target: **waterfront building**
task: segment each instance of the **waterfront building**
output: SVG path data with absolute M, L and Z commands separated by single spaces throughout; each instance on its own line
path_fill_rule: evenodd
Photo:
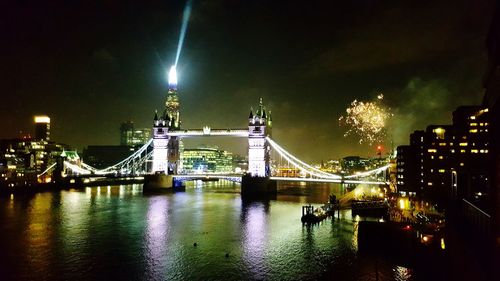
M 0 140 L 0 185 L 10 185 L 14 186 L 23 185 L 30 185 L 39 182 L 50 182 L 53 174 L 49 173 L 39 176 L 47 169 L 56 163 L 62 152 L 69 149 L 67 145 L 50 141 L 50 118 L 47 116 L 34 116 L 34 139 L 29 134 L 19 138 Z
M 397 158 L 397 186 L 399 191 L 408 192 L 415 192 L 439 200 L 450 197 L 461 197 L 474 198 L 479 201 L 487 192 L 487 184 L 486 166 L 489 150 L 489 118 L 488 109 L 481 106 L 462 106 L 453 111 L 453 125 L 429 125 L 425 131 L 415 131 L 410 137 L 410 145 L 399 146 Z
M 184 148 L 180 158 L 182 170 L 182 173 L 230 173 L 234 171 L 233 161 L 233 157 L 232 153 L 214 148 L 198 148 L 190 149 Z

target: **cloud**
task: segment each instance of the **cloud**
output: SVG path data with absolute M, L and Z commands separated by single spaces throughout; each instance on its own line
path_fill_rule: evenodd
M 444 80 L 437 79 L 435 80 L 424 80 L 417 77 L 410 79 L 406 86 L 400 93 L 401 100 L 401 104 L 394 108 L 394 116 L 389 126 L 389 137 L 392 137 L 396 144 L 403 144 L 408 143 L 410 134 L 415 130 L 423 130 L 430 124 L 451 124 L 451 112 L 461 103 L 454 96 Z

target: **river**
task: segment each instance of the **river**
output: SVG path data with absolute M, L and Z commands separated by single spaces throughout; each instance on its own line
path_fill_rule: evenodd
M 37 193 L 33 195 L 14 195 L 0 197 L 0 245 L 1 253 L 0 274 L 7 280 L 308 280 L 325 279 L 348 280 L 375 280 L 376 273 L 381 280 L 414 280 L 413 270 L 398 265 L 359 256 L 357 249 L 357 224 L 348 211 L 341 212 L 339 219 L 329 220 L 312 227 L 303 226 L 300 221 L 301 206 L 305 204 L 326 202 L 330 193 L 339 195 L 343 192 L 338 184 L 288 184 L 279 187 L 281 193 L 276 200 L 260 202 L 243 202 L 240 196 L 238 184 L 221 181 L 189 183 L 185 192 L 172 194 L 143 195 L 141 185 L 90 187 L 80 190 Z

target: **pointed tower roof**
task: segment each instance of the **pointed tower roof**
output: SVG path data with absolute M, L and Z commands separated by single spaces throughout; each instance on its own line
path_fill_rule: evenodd
M 260 117 L 264 118 L 267 118 L 265 107 L 263 109 L 262 116 Z
M 158 114 L 157 110 L 155 110 L 154 121 L 157 121 L 158 119 Z
M 254 117 L 253 112 L 253 108 L 252 106 L 249 114 L 249 119 L 253 118 Z

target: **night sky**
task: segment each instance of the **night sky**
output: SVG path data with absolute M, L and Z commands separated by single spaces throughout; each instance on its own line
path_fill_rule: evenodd
M 250 105 L 256 106 L 260 96 L 273 112 L 273 138 L 293 154 L 307 161 L 316 161 L 356 154 L 370 157 L 376 153 L 372 146 L 358 144 L 355 137 L 343 138 L 345 128 L 339 127 L 338 118 L 353 99 L 373 100 L 378 92 L 385 94 L 385 101 L 395 113 L 385 146 L 390 147 L 391 138 L 395 145 L 407 143 L 409 133 L 430 124 L 451 123 L 451 110 L 462 104 L 480 104 L 483 93 L 481 80 L 486 64 L 484 43 L 495 1 L 462 0 L 410 1 L 285 1 L 195 0 L 178 68 L 182 123 L 184 128 L 199 128 L 206 124 L 213 128 L 246 127 Z M 52 119 L 52 139 L 80 149 L 91 144 L 119 144 L 119 124 L 126 120 L 134 121 L 137 127 L 151 127 L 154 109 L 163 109 L 167 89 L 166 72 L 174 60 L 185 1 L 97 1 L 93 4 L 88 1 L 17 1 L 16 5 L 3 7 L 0 19 L 1 51 L 0 75 L 1 79 L 0 138 L 12 138 L 19 135 L 19 131 L 31 132 L 33 114 L 48 114 Z M 222 148 L 241 153 L 247 148 L 244 140 L 204 140 L 198 142 L 188 141 L 185 146 L 219 143 Z

